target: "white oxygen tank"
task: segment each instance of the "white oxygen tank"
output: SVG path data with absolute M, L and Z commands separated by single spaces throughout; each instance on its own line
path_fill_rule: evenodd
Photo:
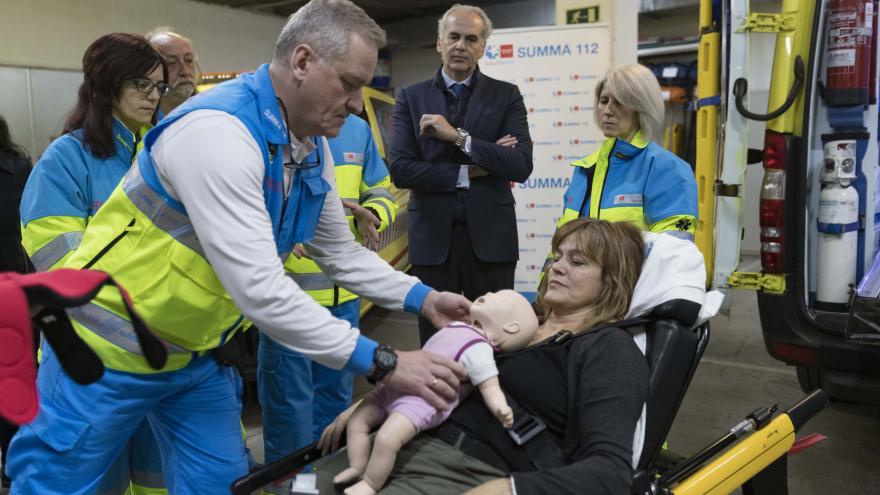
M 825 143 L 825 167 L 822 176 L 823 185 L 819 200 L 818 223 L 818 274 L 816 299 L 818 304 L 847 305 L 850 297 L 850 284 L 856 283 L 858 229 L 859 225 L 858 209 L 859 199 L 858 193 L 851 183 L 855 178 L 856 140 L 838 140 Z

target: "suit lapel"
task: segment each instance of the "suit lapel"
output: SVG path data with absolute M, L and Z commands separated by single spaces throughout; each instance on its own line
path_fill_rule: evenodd
M 446 103 L 444 93 L 445 91 L 432 84 L 426 96 L 426 108 L 423 114 L 431 114 L 446 115 Z
M 475 83 L 470 98 L 463 128 L 472 131 L 476 129 L 483 106 L 489 101 L 489 92 L 490 80 L 479 72 L 479 69 L 476 69 L 473 75 Z
M 438 70 L 431 84 L 429 85 L 427 93 L 425 96 L 425 108 L 422 114 L 431 114 L 446 115 L 446 102 L 444 93 L 445 91 L 443 80 L 439 70 Z

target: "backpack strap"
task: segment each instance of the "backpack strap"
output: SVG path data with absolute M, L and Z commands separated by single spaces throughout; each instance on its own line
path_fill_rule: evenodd
M 128 295 L 107 273 L 88 270 L 59 269 L 51 271 L 25 275 L 13 273 L 0 273 L 0 415 L 17 424 L 23 424 L 32 421 L 40 408 L 35 383 L 36 375 L 34 366 L 32 322 L 39 327 L 53 348 L 64 371 L 76 382 L 84 385 L 93 383 L 103 376 L 104 366 L 97 354 L 77 335 L 63 308 L 85 305 L 106 285 L 117 286 L 148 363 L 156 369 L 163 367 L 167 359 L 167 351 L 157 337 L 150 332 L 142 320 L 134 311 Z

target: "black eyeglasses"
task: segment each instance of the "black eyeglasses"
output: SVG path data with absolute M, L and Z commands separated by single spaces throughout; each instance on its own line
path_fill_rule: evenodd
M 317 167 L 321 165 L 320 153 L 316 150 L 308 155 L 304 161 L 300 162 L 296 162 L 293 156 L 293 150 L 291 146 L 289 149 L 289 161 L 283 163 L 284 167 L 295 170 L 303 170 Z
M 302 162 L 298 162 L 294 159 L 292 146 L 289 146 L 289 161 L 282 163 L 285 168 L 296 170 L 302 170 L 314 168 L 321 165 L 321 161 L 320 154 L 317 149 L 306 157 L 306 160 Z M 289 122 L 286 107 L 281 99 L 276 97 L 284 115 L 284 119 L 285 125 L 289 125 Z M 321 145 L 320 140 L 317 146 Z M 314 160 L 309 160 L 313 158 L 314 156 Z
M 170 85 L 164 82 L 158 82 L 147 79 L 132 79 L 128 81 L 133 83 L 136 89 L 141 93 L 148 94 L 152 92 L 153 88 L 155 88 L 160 96 L 166 96 L 171 92 L 172 88 Z

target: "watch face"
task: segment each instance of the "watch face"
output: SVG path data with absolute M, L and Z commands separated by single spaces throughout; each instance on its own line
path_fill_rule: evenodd
M 393 351 L 387 348 L 380 348 L 376 355 L 376 364 L 380 367 L 386 369 L 393 367 L 396 363 L 396 356 Z

